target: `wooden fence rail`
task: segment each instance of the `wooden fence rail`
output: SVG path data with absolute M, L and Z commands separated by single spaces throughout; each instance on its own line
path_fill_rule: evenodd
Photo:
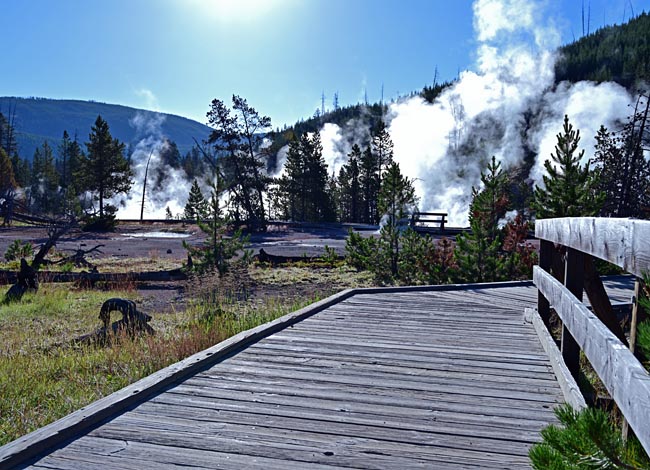
M 562 355 L 569 370 L 576 376 L 579 370 L 579 354 L 582 350 L 639 439 L 645 450 L 650 452 L 650 376 L 625 343 L 625 337 L 617 330 L 610 313 L 597 309 L 590 295 L 594 314 L 582 302 L 586 271 L 593 270 L 592 256 L 608 261 L 639 277 L 650 270 L 650 222 L 626 219 L 580 218 L 561 218 L 557 219 L 537 220 L 536 225 L 536 235 L 540 240 L 540 265 L 535 267 L 533 280 L 539 291 L 538 308 L 540 315 L 547 324 L 551 305 L 563 322 L 562 337 Z M 592 287 L 587 293 L 597 297 L 599 290 Z

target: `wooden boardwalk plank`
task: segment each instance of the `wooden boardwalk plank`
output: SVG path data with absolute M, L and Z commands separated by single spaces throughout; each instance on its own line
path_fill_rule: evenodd
M 100 424 L 31 464 L 33 468 L 115 468 L 119 469 L 212 468 L 324 469 L 338 468 L 529 468 L 527 453 L 531 445 L 540 440 L 539 430 L 556 420 L 552 409 L 564 400 L 550 364 L 532 325 L 523 320 L 524 307 L 534 306 L 538 292 L 529 284 L 506 284 L 492 288 L 470 286 L 453 290 L 381 289 L 349 293 L 330 303 L 313 316 L 305 315 L 249 345 L 212 364 Z

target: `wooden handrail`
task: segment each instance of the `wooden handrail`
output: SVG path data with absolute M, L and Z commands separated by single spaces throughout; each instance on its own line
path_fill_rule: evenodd
M 650 221 L 646 221 L 630 219 L 585 217 L 583 218 L 563 218 L 538 220 L 535 224 L 535 233 L 538 238 L 578 250 L 616 265 L 638 277 L 642 277 L 643 273 L 650 270 Z
M 585 269 L 593 269 L 590 256 L 608 261 L 639 277 L 650 268 L 650 221 L 593 218 L 565 218 L 537 220 L 535 234 L 540 240 L 540 266 L 535 266 L 533 280 L 539 291 L 538 308 L 540 315 L 547 325 L 550 306 L 554 308 L 563 323 L 562 340 L 562 354 L 569 370 L 576 378 L 579 371 L 579 350 L 583 351 L 647 452 L 650 452 L 650 375 L 624 343 L 625 338 L 610 317 L 601 312 L 592 313 L 582 302 L 582 293 L 585 286 Z M 561 245 L 565 265 L 559 263 L 558 251 L 552 244 Z M 592 275 L 589 282 L 595 282 Z

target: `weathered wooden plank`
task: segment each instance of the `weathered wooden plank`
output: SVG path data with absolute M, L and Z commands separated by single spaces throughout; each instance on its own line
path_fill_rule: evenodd
M 344 455 L 345 446 L 336 444 L 355 438 L 372 439 L 378 455 L 387 454 L 391 447 L 387 443 L 402 443 L 405 449 L 410 445 L 418 446 L 419 451 L 412 456 L 423 462 L 436 455 L 432 448 L 457 450 L 460 455 L 470 450 L 472 455 L 478 458 L 477 452 L 494 455 L 527 457 L 527 442 L 513 442 L 496 438 L 477 438 L 440 434 L 417 430 L 408 430 L 397 427 L 350 423 L 343 420 L 336 422 L 300 417 L 289 418 L 262 414 L 233 413 L 226 411 L 198 410 L 187 417 L 182 416 L 183 409 L 146 403 L 149 413 L 143 414 L 136 412 L 125 415 L 93 431 L 91 435 L 96 436 L 173 445 L 187 444 L 190 439 L 199 441 L 191 447 L 202 448 L 217 444 L 222 451 L 280 458 L 311 461 L 309 455 L 328 450 L 340 458 Z M 230 419 L 242 425 L 241 432 L 246 432 L 246 427 L 274 429 L 276 434 L 267 433 L 266 439 L 253 437 L 255 430 L 249 430 L 251 445 L 241 440 L 240 433 L 228 431 L 233 427 Z M 311 446 L 300 435 L 307 437 L 315 434 L 330 435 L 330 446 L 317 445 Z M 357 460 L 346 462 L 358 466 L 366 458 L 351 452 L 348 458 Z M 280 435 L 295 435 L 300 442 L 282 439 Z M 397 455 L 391 455 L 390 462 L 399 467 L 399 461 L 394 460 Z M 319 458 L 316 463 L 327 463 L 333 460 Z M 219 415 L 210 420 L 204 420 L 200 417 Z M 160 414 L 151 410 L 160 406 Z M 375 458 L 375 466 L 379 465 Z
M 231 437 L 237 437 L 242 433 L 263 435 L 267 438 L 277 438 L 279 434 L 297 439 L 307 439 L 313 441 L 331 439 L 331 435 L 359 438 L 357 426 L 365 427 L 366 438 L 376 440 L 375 448 L 385 447 L 385 442 L 401 441 L 399 432 L 407 437 L 411 430 L 429 435 L 456 436 L 465 440 L 456 442 L 457 447 L 464 448 L 469 440 L 475 438 L 509 448 L 518 444 L 531 444 L 541 441 L 540 429 L 507 428 L 478 423 L 471 426 L 451 420 L 441 420 L 438 416 L 414 417 L 403 415 L 396 416 L 339 409 L 323 410 L 308 404 L 304 406 L 289 404 L 270 404 L 263 402 L 252 403 L 233 400 L 223 400 L 216 405 L 205 399 L 190 398 L 190 403 L 198 406 L 188 406 L 181 396 L 177 396 L 178 400 L 175 404 L 157 402 L 149 402 L 113 423 L 123 425 L 132 418 L 156 421 L 174 419 L 185 424 L 187 429 L 197 432 L 210 432 L 218 428 L 221 437 L 232 431 Z M 414 439 L 410 444 L 419 445 Z M 492 447 L 495 452 L 499 447 Z
M 642 277 L 643 272 L 650 270 L 650 246 L 648 242 L 650 238 L 650 222 L 632 219 L 581 217 L 579 218 L 564 218 L 537 220 L 535 224 L 535 233 L 538 238 L 546 240 L 572 248 L 610 262 L 637 276 Z
M 507 361 L 522 363 L 547 363 L 547 359 L 545 355 L 524 352 L 499 354 L 498 352 L 484 351 L 468 347 L 458 347 L 451 350 L 447 347 L 438 347 L 434 345 L 403 345 L 386 341 L 365 342 L 356 344 L 345 340 L 341 341 L 329 338 L 323 339 L 304 337 L 295 338 L 288 336 L 277 334 L 265 339 L 265 344 L 286 344 L 288 349 L 291 345 L 308 345 L 317 350 L 322 345 L 336 345 L 342 347 L 352 347 L 359 350 L 364 349 L 381 351 L 386 350 L 414 353 L 437 354 L 435 353 L 446 354 L 450 357 L 470 357 L 480 359 L 495 358 Z
M 261 354 L 302 357 L 306 360 L 318 357 L 342 357 L 351 360 L 358 360 L 363 363 L 392 363 L 403 364 L 405 360 L 413 364 L 429 364 L 438 368 L 445 367 L 453 369 L 455 366 L 480 367 L 494 374 L 536 376 L 540 373 L 546 373 L 550 371 L 550 364 L 526 364 L 496 360 L 487 360 L 483 358 L 470 359 L 450 354 L 438 354 L 434 355 L 422 354 L 391 352 L 384 353 L 379 351 L 366 352 L 357 350 L 348 354 L 339 348 L 322 346 L 316 351 L 308 347 L 300 347 L 295 345 L 289 346 L 266 344 L 257 344 L 255 350 Z M 524 372 L 518 375 L 517 372 Z
M 620 324 L 613 311 L 612 305 L 604 285 L 593 262 L 593 258 L 589 255 L 584 256 L 584 288 L 589 300 L 595 314 L 622 343 L 627 344 L 627 339 Z
M 576 409 L 580 410 L 586 408 L 586 403 L 578 385 L 575 379 L 568 369 L 554 340 L 551 336 L 547 326 L 543 321 L 538 312 L 533 309 L 526 309 L 526 317 L 533 325 L 539 337 L 541 344 L 548 355 L 554 372 L 566 402 Z
M 542 373 L 520 372 L 512 369 L 490 369 L 478 364 L 470 366 L 451 364 L 447 361 L 435 363 L 429 361 L 417 363 L 380 360 L 373 358 L 359 358 L 354 355 L 342 356 L 329 356 L 320 354 L 310 357 L 296 354 L 292 355 L 270 355 L 253 352 L 241 353 L 229 359 L 228 363 L 240 364 L 249 363 L 261 363 L 286 366 L 295 365 L 308 365 L 316 370 L 330 368 L 345 367 L 349 370 L 360 370 L 365 371 L 370 368 L 374 371 L 384 373 L 399 373 L 409 375 L 424 375 L 428 377 L 456 377 L 466 379 L 477 377 L 490 381 L 501 382 L 508 382 L 515 381 L 520 383 L 541 384 L 557 383 L 555 377 L 548 373 L 548 368 L 544 368 Z
M 342 363 L 330 363 L 319 367 L 315 364 L 283 363 L 266 361 L 258 366 L 246 360 L 235 361 L 229 360 L 219 369 L 233 373 L 252 370 L 263 367 L 264 371 L 270 373 L 276 371 L 280 374 L 287 374 L 305 372 L 311 372 L 328 376 L 344 377 L 351 376 L 373 380 L 389 379 L 417 383 L 454 386 L 460 384 L 472 383 L 473 388 L 478 389 L 482 387 L 489 388 L 505 388 L 511 391 L 534 391 L 538 393 L 547 392 L 551 394 L 557 394 L 557 382 L 550 380 L 536 380 L 532 379 L 522 380 L 495 377 L 479 373 L 456 373 L 448 371 L 431 371 L 422 369 L 414 370 L 404 370 L 398 367 L 392 369 L 373 367 L 352 367 Z
M 500 343 L 491 339 L 481 338 L 472 341 L 472 337 L 467 337 L 462 334 L 455 335 L 436 332 L 430 332 L 430 334 L 416 337 L 399 335 L 373 334 L 364 335 L 362 341 L 359 337 L 346 332 L 336 335 L 337 345 L 344 341 L 353 346 L 375 345 L 379 344 L 399 346 L 402 351 L 417 347 L 425 341 L 429 341 L 438 348 L 444 347 L 455 348 L 453 347 L 471 349 L 476 353 L 482 352 L 496 355 L 501 354 L 507 357 L 517 355 L 528 349 L 531 355 L 536 354 L 538 359 L 545 360 L 543 349 L 533 342 L 525 338 L 504 338 Z M 321 342 L 327 344 L 332 335 L 326 332 L 307 331 L 299 337 L 303 341 Z M 293 336 L 285 336 L 281 338 L 292 341 Z
M 362 329 L 373 334 L 388 333 L 407 336 L 412 333 L 437 332 L 447 332 L 451 334 L 473 335 L 483 339 L 486 331 L 499 337 L 530 338 L 536 338 L 535 333 L 519 321 L 510 325 L 492 325 L 488 322 L 460 321 L 455 322 L 450 318 L 436 319 L 435 327 L 428 325 L 421 320 L 406 321 L 402 323 L 392 320 L 382 321 L 379 326 L 376 318 L 353 317 L 341 319 L 337 317 L 324 318 L 299 324 L 293 326 L 291 330 L 300 332 L 317 331 L 332 331 L 333 336 L 339 332 L 352 331 Z M 346 325 L 341 325 L 343 319 Z
M 539 289 L 549 300 L 582 349 L 609 392 L 616 402 L 645 449 L 650 452 L 650 375 L 627 348 L 596 317 L 563 286 L 548 274 L 536 267 L 534 271 L 534 280 Z
M 298 389 L 293 382 L 282 380 L 272 380 L 252 381 L 236 376 L 217 378 L 193 378 L 181 386 L 183 393 L 195 396 L 211 396 L 211 388 L 256 395 L 274 394 L 279 396 L 313 398 L 321 398 L 327 400 L 339 400 L 345 403 L 351 402 L 382 405 L 395 405 L 421 409 L 427 412 L 445 411 L 472 414 L 481 416 L 488 415 L 506 418 L 554 421 L 553 404 L 544 402 L 518 401 L 498 398 L 463 396 L 440 393 L 430 393 L 424 394 L 405 391 L 396 394 L 394 390 L 382 389 L 363 389 L 351 386 L 337 387 L 330 384 L 316 384 L 302 383 Z M 174 390 L 151 399 L 151 401 L 164 401 Z M 186 387 L 193 387 L 191 391 L 186 391 Z
M 45 450 L 73 437 L 92 426 L 157 392 L 175 382 L 215 363 L 233 352 L 318 312 L 352 295 L 353 291 L 347 290 L 268 323 L 236 335 L 216 345 L 168 367 L 93 403 L 51 424 L 24 436 L 0 448 L 0 466 L 10 467 L 37 456 Z
M 568 247 L 566 255 L 564 284 L 568 291 L 572 293 L 578 300 L 582 301 L 583 288 L 584 284 L 583 272 L 584 266 L 584 253 Z M 561 335 L 561 351 L 563 359 L 568 369 L 577 381 L 580 371 L 580 349 L 567 327 L 563 324 Z
M 166 467 L 172 463 L 183 468 L 202 469 L 239 468 L 266 470 L 276 470 L 309 468 L 315 470 L 328 470 L 336 467 L 329 465 L 281 460 L 259 456 L 251 456 L 233 453 L 227 453 L 217 448 L 207 450 L 156 445 L 144 442 L 117 440 L 90 436 L 86 436 L 71 443 L 65 451 L 54 451 L 53 456 L 69 454 L 68 450 L 77 454 L 91 456 L 96 460 L 105 463 L 105 468 L 113 468 L 113 464 L 118 465 L 127 461 L 131 461 L 132 468 L 136 469 L 147 466 L 160 470 L 161 467 Z M 44 463 L 49 462 L 49 457 Z
M 379 389 L 398 390 L 402 393 L 409 391 L 416 394 L 425 392 L 431 394 L 442 393 L 468 396 L 472 397 L 510 399 L 517 401 L 530 401 L 555 404 L 561 399 L 559 387 L 556 395 L 552 394 L 545 390 L 537 391 L 538 387 L 531 387 L 529 392 L 508 389 L 504 387 L 490 387 L 477 385 L 470 387 L 462 383 L 441 383 L 418 382 L 413 380 L 370 377 L 363 377 L 351 375 L 326 375 L 312 372 L 269 370 L 253 367 L 241 367 L 228 370 L 209 370 L 196 375 L 196 377 L 208 377 L 218 379 L 229 374 L 234 376 L 241 375 L 256 381 L 262 379 L 272 380 L 280 378 L 291 379 L 296 386 L 303 386 L 304 382 L 327 384 L 337 387 L 352 386 L 373 391 Z
M 342 391 L 330 395 L 318 389 L 313 394 L 308 390 L 296 393 L 276 387 L 270 387 L 263 392 L 259 392 L 213 387 L 203 387 L 185 383 L 164 394 L 152 399 L 151 402 L 171 404 L 176 403 L 182 404 L 191 403 L 192 397 L 198 407 L 203 399 L 214 408 L 235 403 L 239 406 L 246 406 L 249 410 L 255 408 L 256 403 L 304 408 L 316 408 L 322 411 L 353 413 L 362 413 L 395 417 L 405 417 L 422 420 L 433 420 L 437 422 L 463 424 L 469 429 L 475 426 L 509 430 L 517 433 L 519 429 L 537 431 L 549 423 L 547 414 L 542 420 L 537 416 L 511 417 L 485 413 L 485 410 L 479 409 L 480 413 L 475 413 L 465 408 L 440 406 L 439 402 L 433 403 L 429 400 L 403 400 L 396 402 L 377 400 L 364 401 L 361 397 L 352 396 Z

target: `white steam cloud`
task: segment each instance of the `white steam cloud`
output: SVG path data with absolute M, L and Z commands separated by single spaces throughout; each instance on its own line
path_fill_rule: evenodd
M 585 148 L 585 160 L 593 156 L 596 132 L 601 125 L 613 128 L 627 117 L 632 98 L 624 88 L 614 83 L 597 84 L 589 82 L 554 84 L 554 69 L 560 36 L 552 21 L 545 18 L 544 1 L 516 0 L 476 0 L 473 6 L 476 37 L 478 41 L 476 71 L 463 71 L 454 85 L 446 90 L 431 105 L 418 96 L 392 103 L 386 119 L 394 145 L 394 156 L 405 174 L 415 180 L 422 210 L 440 210 L 448 212 L 451 225 L 467 226 L 471 187 L 480 185 L 480 174 L 493 154 L 506 170 L 521 167 L 526 156 L 536 159 L 530 176 L 536 184 L 542 183 L 543 163 L 553 151 L 565 114 L 581 133 L 581 148 Z M 347 159 L 351 142 L 367 142 L 367 135 L 354 135 L 360 131 L 367 132 L 367 127 L 352 121 L 342 128 L 328 122 L 321 131 L 325 158 L 331 171 L 338 172 Z
M 175 169 L 165 164 L 161 159 L 161 153 L 166 150 L 167 142 L 162 132 L 162 125 L 166 118 L 163 114 L 151 112 L 137 112 L 135 116 L 130 120 L 130 124 L 136 129 L 136 138 L 140 139 L 136 145 L 131 157 L 131 168 L 134 174 L 133 185 L 127 196 L 117 196 L 111 202 L 119 208 L 117 216 L 121 219 L 139 219 L 141 214 L 143 185 L 148 160 L 150 159 L 148 170 L 144 209 L 144 219 L 165 219 L 167 206 L 174 216 L 183 212 L 191 185 L 182 169 Z M 161 175 L 161 179 L 157 181 L 157 175 Z

